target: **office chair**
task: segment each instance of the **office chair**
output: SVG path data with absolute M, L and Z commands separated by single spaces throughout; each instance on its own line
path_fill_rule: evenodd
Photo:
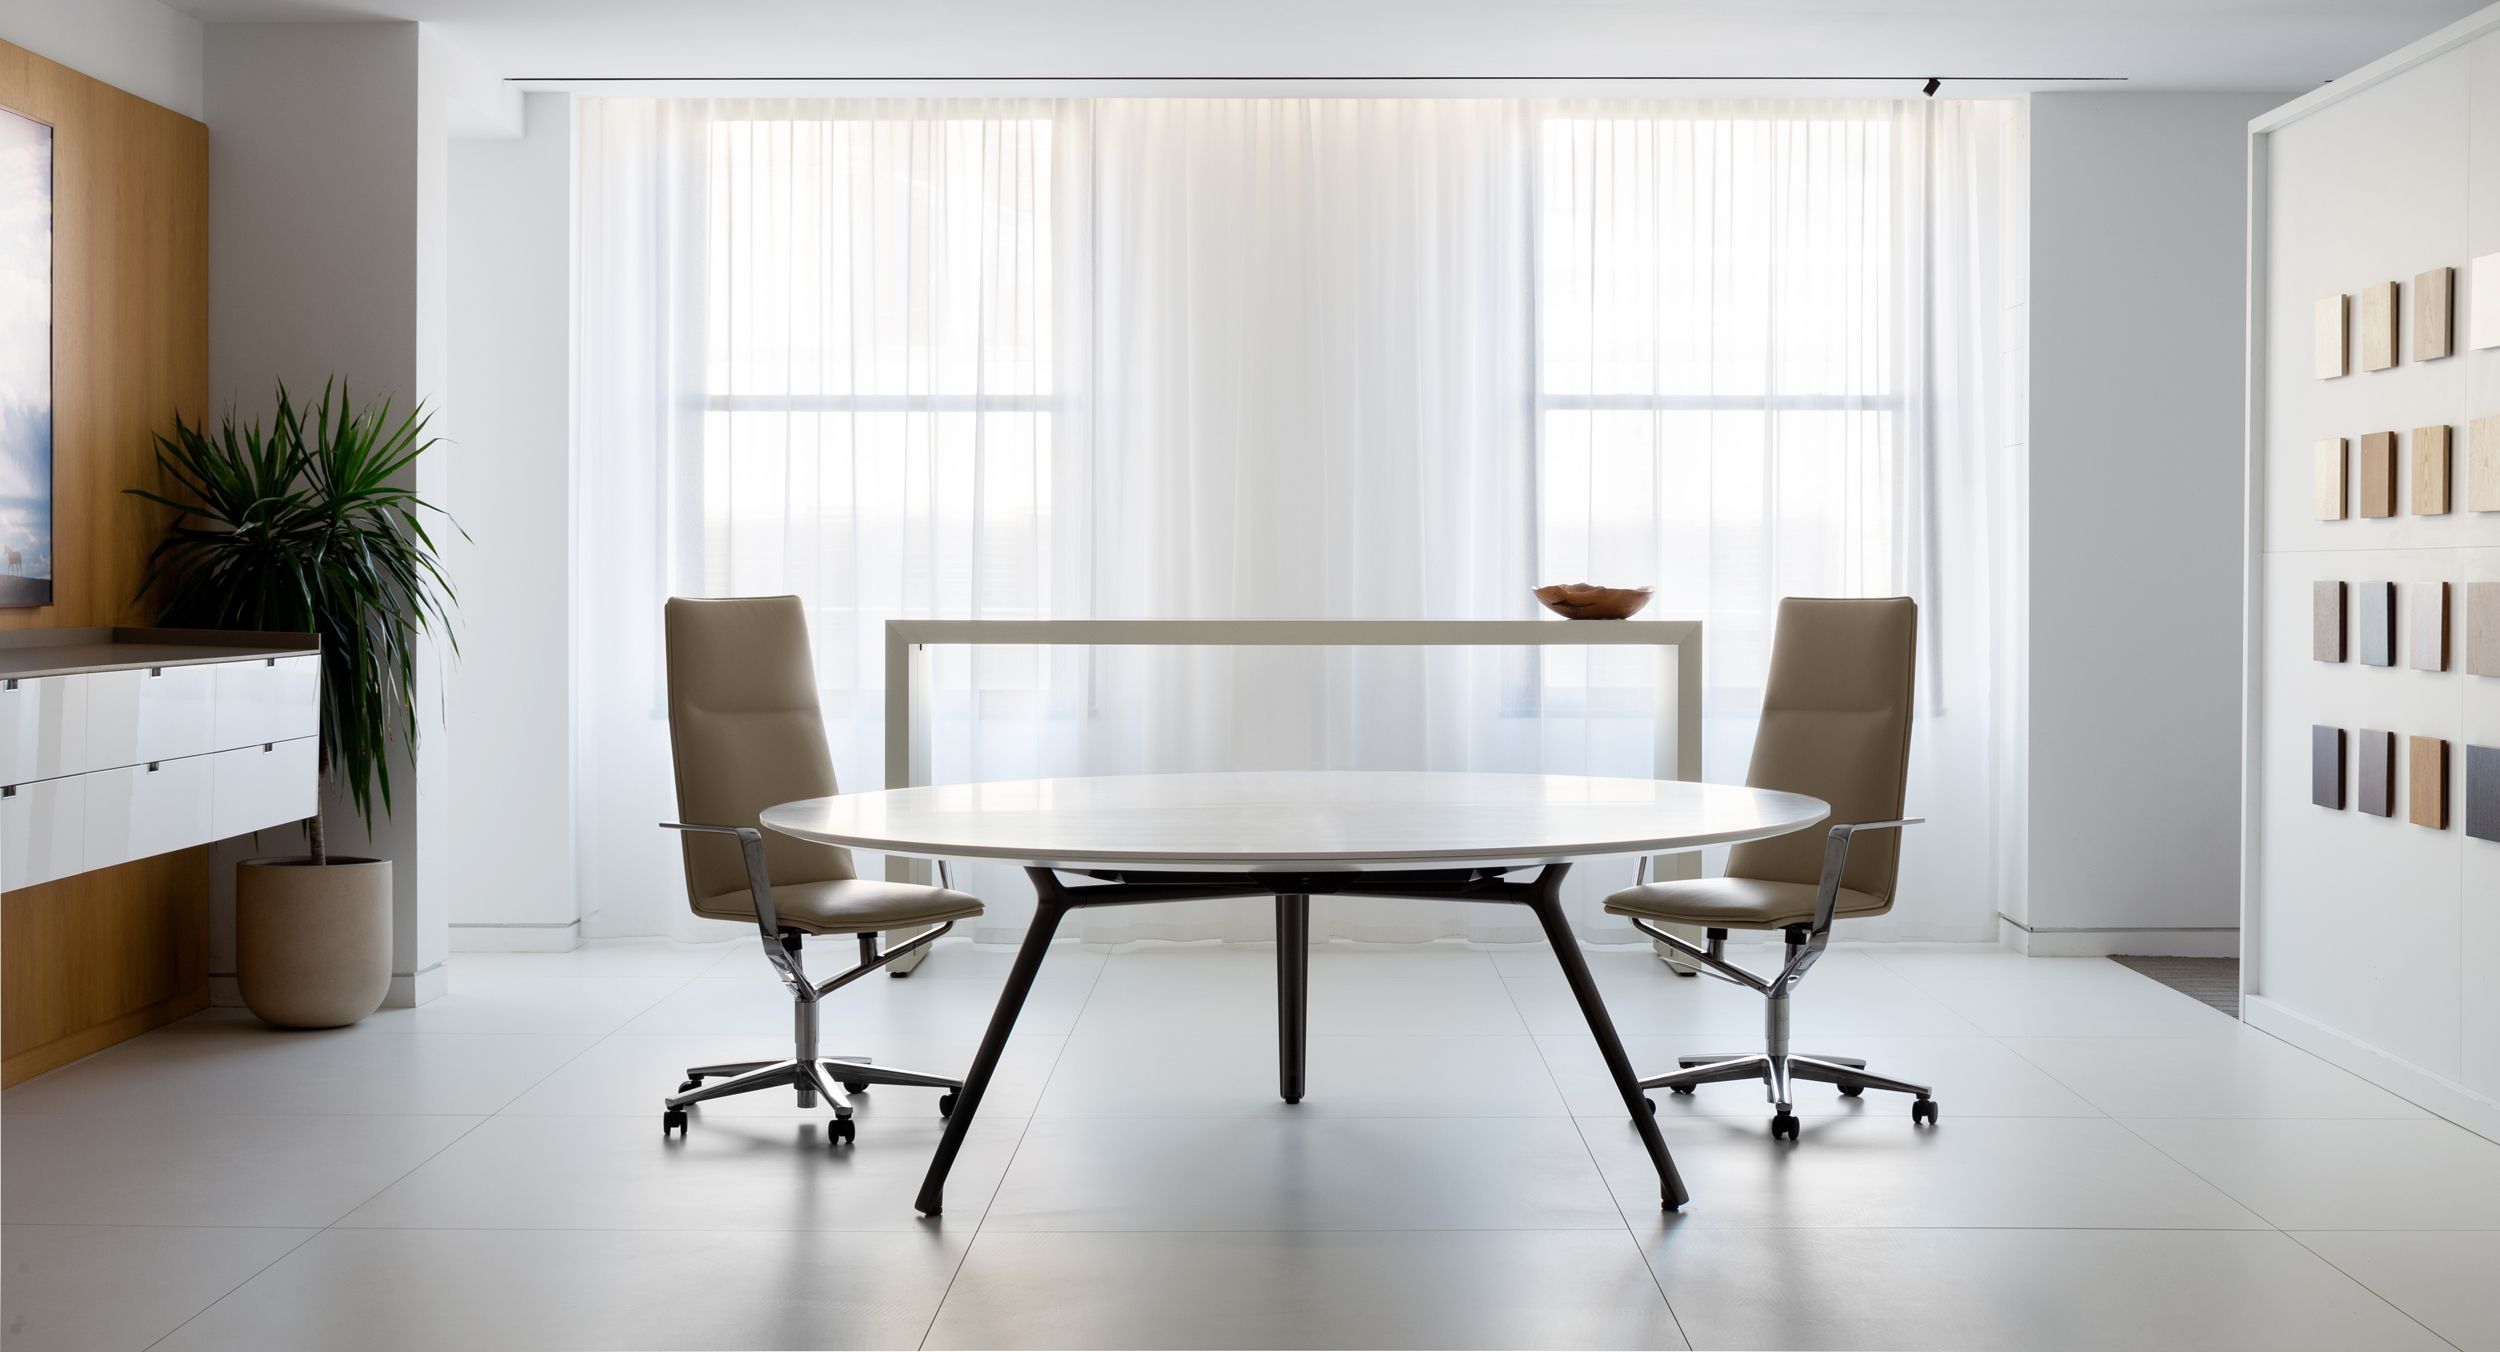
M 1903 817 L 1914 686 L 1916 607 L 1911 599 L 1787 599 L 1779 606 L 1762 713 L 1746 784 L 1810 795 L 1831 803 L 1831 826 L 1733 846 L 1720 879 L 1642 882 L 1608 897 L 1606 908 L 1710 975 L 1764 995 L 1766 1046 L 1762 1053 L 1681 1057 L 1679 1071 L 1641 1080 L 1642 1086 L 1689 1094 L 1703 1084 L 1758 1079 L 1766 1085 L 1774 1139 L 1798 1139 L 1791 1084 L 1799 1080 L 1829 1083 L 1851 1098 L 1870 1088 L 1914 1095 L 1912 1121 L 1932 1125 L 1938 1112 L 1930 1087 L 1868 1073 L 1863 1059 L 1790 1053 L 1791 995 L 1823 953 L 1836 918 L 1880 915 L 1891 908 L 1898 869 L 1898 829 L 1917 822 Z M 1782 931 L 1786 960 L 1776 973 L 1762 976 L 1728 962 L 1724 949 L 1730 929 Z M 1654 921 L 1702 927 L 1704 947 L 1657 927 Z
M 755 923 L 764 953 L 793 999 L 794 1046 L 790 1059 L 694 1066 L 664 1109 L 664 1136 L 687 1129 L 690 1105 L 770 1088 L 792 1088 L 802 1109 L 827 1101 L 835 1113 L 830 1140 L 843 1145 L 857 1136 L 848 1097 L 877 1084 L 939 1087 L 941 1116 L 951 1113 L 960 1079 L 871 1064 L 869 1058 L 818 1054 L 818 1006 L 830 993 L 935 940 L 959 920 L 983 913 L 977 898 L 948 888 L 858 878 L 843 848 L 762 833 L 758 815 L 778 803 L 838 793 L 819 708 L 805 617 L 798 597 L 671 599 L 665 609 L 667 702 L 680 822 L 662 824 L 683 834 L 684 872 L 691 909 L 705 917 Z M 820 983 L 810 981 L 801 962 L 803 936 L 856 934 L 860 963 Z M 881 949 L 878 932 L 936 926 L 894 949 Z

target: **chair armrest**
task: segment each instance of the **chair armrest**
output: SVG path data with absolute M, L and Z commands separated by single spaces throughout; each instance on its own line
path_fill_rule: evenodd
M 771 887 L 761 831 L 754 827 L 688 823 L 664 822 L 659 826 L 674 831 L 730 835 L 738 839 L 757 922 L 768 947 L 777 950 L 779 927 L 771 896 Z
M 1819 881 L 1813 930 L 1817 936 L 1827 934 L 1835 918 L 1837 899 L 1850 845 L 1858 832 L 1903 828 L 1924 822 L 1920 817 L 1872 822 L 1839 824 L 1831 827 L 1827 837 L 1826 856 Z

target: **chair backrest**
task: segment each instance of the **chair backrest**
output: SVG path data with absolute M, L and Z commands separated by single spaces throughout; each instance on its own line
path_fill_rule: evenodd
M 1896 819 L 1903 816 L 1914 698 L 1917 605 L 1909 598 L 1844 599 L 1786 598 L 1779 605 L 1762 712 L 1746 783 L 1751 786 L 1807 794 L 1830 802 L 1833 812 L 1825 825 L 1731 848 L 1725 872 L 1732 877 L 1811 884 L 1820 881 L 1828 825 Z M 1842 886 L 1890 902 L 1896 884 L 1900 832 L 1886 831 L 1861 835 L 1851 846 Z
M 819 706 L 804 609 L 798 597 L 670 598 L 665 607 L 667 702 L 680 819 L 701 825 L 757 826 L 761 811 L 778 803 L 838 793 Z M 736 839 L 715 834 L 681 833 L 689 902 L 747 893 L 747 880 Z M 766 831 L 764 837 L 771 881 L 777 885 L 838 880 L 856 877 L 848 851 Z

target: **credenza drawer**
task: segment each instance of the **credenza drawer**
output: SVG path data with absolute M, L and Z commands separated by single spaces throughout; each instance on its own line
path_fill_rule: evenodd
M 85 776 L 72 776 L 0 788 L 0 890 L 15 890 L 84 871 L 84 813 L 87 784 Z
M 84 868 L 99 869 L 212 841 L 213 758 L 204 755 L 94 772 L 86 776 Z
M 0 786 L 77 774 L 87 768 L 87 677 L 82 674 L 0 680 Z
M 222 751 L 315 736 L 319 726 L 320 657 L 315 653 L 300 656 L 221 663 L 214 666 L 214 749 Z
M 300 821 L 313 815 L 317 804 L 317 737 L 305 737 L 220 752 L 206 758 L 213 762 L 213 804 L 209 826 L 211 838 L 221 839 Z
M 96 770 L 167 761 L 213 751 L 212 718 L 216 668 L 205 664 L 102 672 L 87 675 L 87 768 Z

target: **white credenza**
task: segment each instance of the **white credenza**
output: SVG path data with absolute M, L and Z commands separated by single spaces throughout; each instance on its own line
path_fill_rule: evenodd
M 302 820 L 316 811 L 321 660 L 309 635 L 90 628 L 0 634 L 0 892 Z

